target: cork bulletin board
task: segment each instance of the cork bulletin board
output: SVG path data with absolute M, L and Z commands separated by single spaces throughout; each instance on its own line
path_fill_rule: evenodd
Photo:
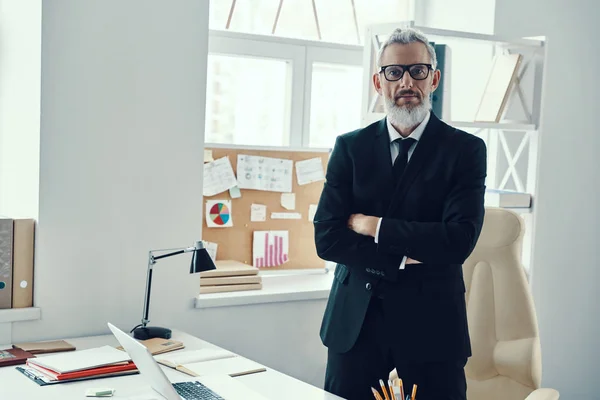
M 217 260 L 235 260 L 250 265 L 256 264 L 253 260 L 253 245 L 254 231 L 287 231 L 289 244 L 287 261 L 280 265 L 260 268 L 266 270 L 299 269 L 317 269 L 325 267 L 325 262 L 317 256 L 314 240 L 314 231 L 313 224 L 309 217 L 309 205 L 317 205 L 323 188 L 324 180 L 299 185 L 296 174 L 296 162 L 311 159 L 320 158 L 325 173 L 329 156 L 329 150 L 321 149 L 304 149 L 300 150 L 238 146 L 225 147 L 207 144 L 204 151 L 211 152 L 214 160 L 227 156 L 237 176 L 238 155 L 257 156 L 289 160 L 293 161 L 292 176 L 292 191 L 295 195 L 295 206 L 293 210 L 285 209 L 281 203 L 281 192 L 247 189 L 240 189 L 241 197 L 232 198 L 229 191 L 210 196 L 203 196 L 203 240 L 218 244 Z M 233 227 L 208 227 L 206 217 L 207 203 L 211 200 L 231 200 L 230 215 Z M 266 221 L 251 221 L 251 204 L 258 204 L 266 206 Z M 300 213 L 300 219 L 271 219 L 271 213 Z

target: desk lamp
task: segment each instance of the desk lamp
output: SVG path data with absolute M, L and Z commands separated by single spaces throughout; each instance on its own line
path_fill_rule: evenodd
M 147 326 L 149 321 L 148 317 L 153 268 L 157 260 L 184 253 L 193 252 L 190 268 L 190 274 L 216 269 L 215 264 L 204 247 L 202 241 L 197 241 L 193 247 L 176 249 L 152 250 L 149 252 L 147 276 L 144 306 L 142 319 L 140 324 L 131 330 L 135 339 L 144 340 L 157 337 L 167 339 L 171 338 L 172 331 L 167 328 L 151 326 Z M 172 251 L 169 253 L 155 256 L 153 252 L 162 252 L 164 251 Z

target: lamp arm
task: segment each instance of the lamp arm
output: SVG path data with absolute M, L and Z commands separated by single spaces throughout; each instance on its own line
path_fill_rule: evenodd
M 143 327 L 145 327 L 149 321 L 148 319 L 149 315 L 149 308 L 151 287 L 152 281 L 153 265 L 155 264 L 155 260 L 152 252 L 149 252 L 148 263 L 147 275 L 145 296 L 143 314 L 141 322 Z
M 155 263 L 156 265 L 156 260 L 173 256 L 179 254 L 196 251 L 200 248 L 204 248 L 202 247 L 201 242 L 195 247 L 189 247 L 182 249 L 169 253 L 158 256 L 154 256 L 153 251 L 149 251 L 148 264 L 145 297 L 144 303 L 143 314 L 141 324 L 144 327 L 146 327 L 149 320 L 149 310 L 150 298 L 152 281 L 153 267 Z

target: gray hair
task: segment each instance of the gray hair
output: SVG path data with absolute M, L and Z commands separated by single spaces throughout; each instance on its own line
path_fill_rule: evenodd
M 391 34 L 378 51 L 377 60 L 377 68 L 381 67 L 382 56 L 386 48 L 390 45 L 395 43 L 402 44 L 408 44 L 416 42 L 422 42 L 426 47 L 431 59 L 432 68 L 435 70 L 437 65 L 437 60 L 434 48 L 431 44 L 426 36 L 419 30 L 412 28 L 396 28 Z

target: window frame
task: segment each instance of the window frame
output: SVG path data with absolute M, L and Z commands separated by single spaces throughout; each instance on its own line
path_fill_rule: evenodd
M 327 63 L 363 67 L 363 52 L 364 46 L 315 41 L 263 35 L 217 30 L 209 30 L 209 55 L 220 55 L 282 60 L 289 63 L 288 86 L 290 93 L 286 106 L 286 114 L 288 141 L 289 145 L 282 147 L 299 148 L 310 148 L 310 118 L 313 63 Z M 357 95 L 362 97 L 362 92 Z

